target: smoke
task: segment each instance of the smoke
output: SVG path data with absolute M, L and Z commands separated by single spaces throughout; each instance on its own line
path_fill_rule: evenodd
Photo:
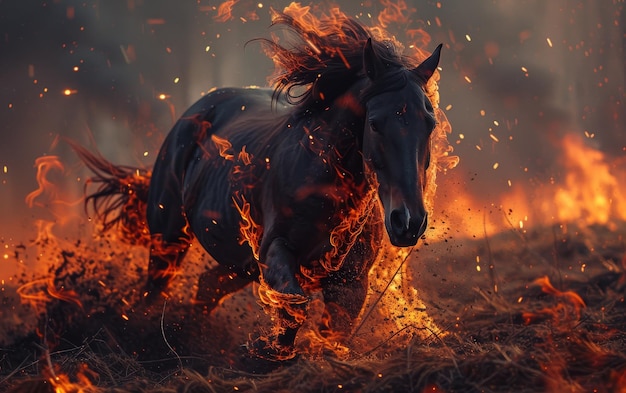
M 124 0 L 98 1 L 57 0 L 53 1 L 0 0 L 0 180 L 0 238 L 6 245 L 30 241 L 34 232 L 34 220 L 46 214 L 44 209 L 27 209 L 23 198 L 36 187 L 34 160 L 43 155 L 59 155 L 67 171 L 56 175 L 71 195 L 81 195 L 85 174 L 67 146 L 56 138 L 60 135 L 99 149 L 111 162 L 149 167 L 166 132 L 185 108 L 214 86 L 265 85 L 272 66 L 255 43 L 244 46 L 248 40 L 269 34 L 269 8 L 282 9 L 289 1 L 254 2 L 241 0 L 233 8 L 233 16 L 225 22 L 216 21 L 217 3 L 203 1 L 197 2 Z M 415 11 L 411 27 L 423 27 L 431 36 L 431 49 L 443 41 L 440 106 L 445 109 L 454 129 L 450 139 L 461 159 L 460 167 L 440 178 L 439 193 L 442 200 L 452 200 L 458 191 L 445 192 L 454 185 L 488 206 L 497 196 L 508 190 L 509 182 L 527 187 L 561 176 L 557 158 L 562 136 L 571 133 L 582 135 L 590 145 L 616 158 L 625 153 L 624 81 L 624 25 L 623 2 L 582 0 L 528 1 L 497 0 L 493 1 L 444 0 L 437 2 L 407 1 L 407 9 Z M 362 3 L 339 1 L 340 8 L 366 22 L 375 20 L 382 7 L 376 0 Z M 399 29 L 393 32 L 403 41 L 406 32 Z M 3 276 L 13 270 L 8 264 L 0 270 Z

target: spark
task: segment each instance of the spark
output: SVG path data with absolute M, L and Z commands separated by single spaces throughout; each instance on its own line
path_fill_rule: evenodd
M 448 104 L 445 109 L 448 111 L 452 109 L 452 104 Z
M 491 134 L 490 135 L 489 134 L 490 138 L 496 142 L 499 142 L 499 140 L 495 135 Z
M 485 110 L 482 110 L 481 108 L 480 113 L 481 117 L 484 117 L 486 114 Z
M 472 83 L 471 79 L 467 76 L 464 76 L 464 78 L 467 82 L 471 84 Z
M 146 157 L 150 154 L 149 153 L 148 151 L 144 151 L 143 156 Z
M 468 42 L 471 42 L 471 38 L 469 34 L 466 34 L 465 37 Z
M 179 77 L 175 77 L 173 81 L 175 84 L 179 83 L 180 79 Z
M 6 165 L 3 166 L 3 171 L 5 174 L 8 173 L 8 166 Z
M 205 48 L 205 52 L 209 52 L 210 51 L 210 47 L 208 44 Z
M 492 167 L 493 167 L 494 171 L 495 170 L 499 167 L 499 163 L 497 162 L 495 163 L 494 163 Z
M 550 38 L 546 38 L 547 43 L 549 47 L 553 47 L 553 46 L 552 42 Z

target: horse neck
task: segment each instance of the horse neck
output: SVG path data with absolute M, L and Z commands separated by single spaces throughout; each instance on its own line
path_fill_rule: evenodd
M 358 83 L 333 100 L 330 104 L 309 112 L 304 128 L 305 135 L 303 140 L 314 153 L 327 159 L 329 164 L 334 166 L 339 175 L 344 172 L 348 175 L 346 181 L 351 181 L 357 186 L 363 185 L 366 180 L 362 154 L 362 142 L 365 119 L 365 108 L 360 102 L 359 97 L 362 84 Z

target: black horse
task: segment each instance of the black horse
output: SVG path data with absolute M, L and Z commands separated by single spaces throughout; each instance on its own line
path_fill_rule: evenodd
M 201 277 L 197 298 L 211 311 L 222 297 L 255 281 L 260 282 L 259 298 L 274 314 L 276 324 L 270 333 L 256 338 L 248 347 L 256 355 L 276 360 L 292 358 L 297 331 L 305 319 L 309 291 L 321 289 L 331 324 L 327 328 L 348 333 L 365 300 L 368 272 L 381 247 L 385 229 L 393 246 L 413 247 L 428 226 L 423 198 L 425 175 L 430 159 L 430 136 L 436 123 L 431 103 L 425 94 L 425 86 L 438 65 L 441 45 L 419 65 L 399 54 L 391 41 L 372 39 L 370 31 L 349 17 L 322 23 L 314 32 L 289 15 L 280 14 L 277 23 L 287 26 L 300 40 L 288 48 L 268 39 L 262 41 L 282 72 L 277 77 L 275 89 L 218 89 L 200 99 L 183 114 L 166 138 L 151 174 L 111 164 L 75 145 L 82 158 L 98 176 L 91 180 L 102 183 L 98 191 L 88 197 L 109 228 L 120 220 L 127 229 L 146 216 L 151 240 L 147 292 L 153 297 L 165 291 L 194 237 L 220 265 Z M 131 228 L 130 235 L 140 232 Z

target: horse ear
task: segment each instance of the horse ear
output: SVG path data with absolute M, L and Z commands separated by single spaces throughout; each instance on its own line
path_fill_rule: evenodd
M 385 68 L 383 63 L 379 57 L 375 52 L 372 42 L 372 38 L 368 38 L 363 51 L 363 66 L 366 74 L 371 80 L 375 80 L 383 74 Z
M 434 73 L 438 65 L 440 59 L 440 55 L 442 44 L 439 44 L 432 54 L 419 65 L 414 69 L 412 71 L 415 75 L 426 83 L 431 77 Z

